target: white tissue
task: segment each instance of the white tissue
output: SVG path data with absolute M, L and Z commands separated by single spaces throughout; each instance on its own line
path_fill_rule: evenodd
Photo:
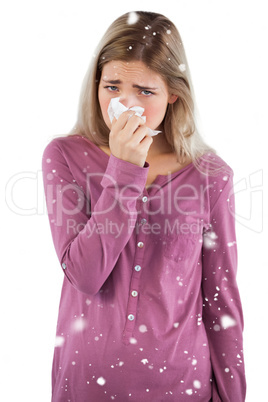
M 145 121 L 146 121 L 146 116 L 142 116 L 143 112 L 144 112 L 144 108 L 138 106 L 134 106 L 130 108 L 129 109 L 122 104 L 119 97 L 115 98 L 112 98 L 108 107 L 108 114 L 111 122 L 112 122 L 114 117 L 118 119 L 121 114 L 126 111 L 129 110 L 135 111 L 135 115 L 139 116 L 140 117 Z M 149 135 L 154 136 L 161 132 L 162 131 L 153 130 L 149 128 Z

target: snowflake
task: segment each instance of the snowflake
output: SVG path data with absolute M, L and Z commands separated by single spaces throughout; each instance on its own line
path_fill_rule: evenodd
M 105 385 L 106 381 L 103 377 L 99 377 L 96 381 L 98 385 L 102 386 Z

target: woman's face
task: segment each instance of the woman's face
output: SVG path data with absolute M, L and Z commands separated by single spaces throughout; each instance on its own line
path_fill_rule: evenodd
M 146 117 L 146 126 L 154 130 L 158 128 L 161 124 L 165 115 L 168 103 L 176 102 L 177 96 L 169 94 L 167 85 L 160 75 L 156 73 L 146 66 L 143 62 L 139 61 L 123 62 L 125 61 L 110 61 L 104 65 L 101 76 L 98 92 L 98 97 L 103 118 L 109 129 L 111 129 L 111 123 L 107 111 L 111 98 L 120 97 L 120 102 L 128 108 L 135 106 L 142 106 L 145 110 L 143 114 Z

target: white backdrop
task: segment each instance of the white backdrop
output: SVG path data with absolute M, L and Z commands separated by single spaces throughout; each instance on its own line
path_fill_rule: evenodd
M 267 41 L 268 31 L 265 0 L 184 0 L 168 1 L 136 0 L 131 6 L 120 0 L 99 3 L 88 0 L 25 0 L 5 2 L 0 11 L 1 57 L 1 157 L 1 237 L 1 281 L 0 285 L 1 327 L 1 373 L 0 400 L 7 402 L 26 400 L 30 402 L 48 402 L 50 398 L 50 376 L 58 305 L 62 279 L 62 273 L 53 248 L 44 202 L 41 163 L 42 152 L 53 136 L 67 133 L 75 123 L 78 98 L 82 80 L 97 43 L 110 23 L 121 14 L 136 9 L 163 13 L 177 25 L 183 39 L 190 66 L 205 138 L 232 167 L 235 172 L 237 216 L 237 234 L 239 253 L 239 268 L 238 279 L 245 317 L 245 351 L 248 388 L 247 402 L 265 401 L 266 393 L 268 355 L 266 346 L 267 340 L 267 243 L 267 159 L 265 141 L 267 134 L 267 103 L 268 81 Z

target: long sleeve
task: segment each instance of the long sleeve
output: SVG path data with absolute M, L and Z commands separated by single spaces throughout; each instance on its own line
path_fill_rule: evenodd
M 47 207 L 53 239 L 56 251 L 65 275 L 75 288 L 87 294 L 96 294 L 100 289 L 112 271 L 120 255 L 131 235 L 137 218 L 136 201 L 142 192 L 146 182 L 148 167 L 141 168 L 112 156 L 108 160 L 106 171 L 88 173 L 84 188 L 78 183 L 74 166 L 69 166 L 64 153 L 57 141 L 53 140 L 46 148 L 43 155 L 43 175 Z M 100 195 L 92 208 L 91 189 L 94 193 L 94 186 L 101 187 Z
M 242 343 L 243 318 L 240 298 L 236 281 L 237 265 L 237 254 L 234 212 L 234 197 L 232 193 L 232 174 L 223 177 L 225 185 L 215 203 L 211 208 L 210 221 L 210 229 L 204 234 L 203 253 L 203 274 L 202 285 L 204 302 L 203 307 L 203 318 L 209 342 L 213 374 L 213 402 L 244 402 L 246 390 Z

